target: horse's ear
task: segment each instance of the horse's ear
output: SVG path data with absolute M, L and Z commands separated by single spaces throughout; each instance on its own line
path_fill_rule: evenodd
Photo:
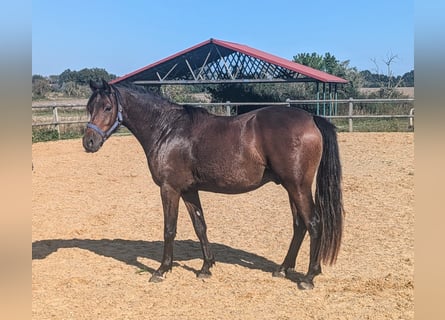
M 90 79 L 89 84 L 90 87 L 93 92 L 98 90 L 99 89 L 99 85 L 98 87 L 97 83 Z
M 107 81 L 102 78 L 101 81 L 102 79 L 102 86 L 105 92 L 109 93 L 107 94 L 111 93 L 111 87 L 108 83 Z

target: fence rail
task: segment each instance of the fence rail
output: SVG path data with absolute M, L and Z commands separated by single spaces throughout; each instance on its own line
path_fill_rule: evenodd
M 414 105 L 410 110 L 408 114 L 398 115 L 388 114 L 384 114 L 376 115 L 378 114 L 364 115 L 354 115 L 354 103 L 369 103 L 367 104 L 376 103 L 409 103 L 414 104 L 415 99 L 411 98 L 399 99 L 356 99 L 351 98 L 347 99 L 342 99 L 334 100 L 336 99 L 322 100 L 286 100 L 291 104 L 311 104 L 324 105 L 329 104 L 330 106 L 334 105 L 334 110 L 337 110 L 337 105 L 348 103 L 348 115 L 341 116 L 334 114 L 324 115 L 330 119 L 348 119 L 349 132 L 353 132 L 353 119 L 387 119 L 404 118 L 409 119 L 409 127 L 414 129 Z
M 285 106 L 289 107 L 297 105 L 317 105 L 317 112 L 329 119 L 348 119 L 348 126 L 349 132 L 353 132 L 353 119 L 387 119 L 406 118 L 409 122 L 409 127 L 414 128 L 414 99 L 351 99 L 343 99 L 335 100 L 331 99 L 325 100 L 291 100 L 289 99 L 284 102 L 233 102 L 209 103 L 188 103 L 186 104 L 204 107 L 226 107 L 226 114 L 230 115 L 232 107 L 259 106 Z M 59 104 L 53 103 L 52 104 L 32 106 L 33 116 L 32 127 L 50 126 L 54 126 L 60 138 L 60 125 L 86 124 L 89 120 L 89 116 L 86 112 L 86 106 L 83 104 L 75 104 L 63 103 Z M 385 103 L 389 104 L 402 103 L 408 103 L 413 105 L 407 114 L 354 114 L 354 104 L 374 104 L 377 103 Z M 58 111 L 67 109 L 85 112 L 78 114 L 79 119 L 71 120 L 62 119 Z M 348 109 L 347 114 L 337 115 L 337 107 L 341 104 L 348 104 Z M 46 120 L 43 116 L 35 115 L 34 112 L 40 112 L 45 109 L 51 111 L 51 115 L 46 115 Z M 329 114 L 319 112 L 321 106 L 326 110 L 327 105 L 330 111 Z M 47 119 L 51 116 L 51 120 Z M 44 118 L 43 120 L 38 118 Z

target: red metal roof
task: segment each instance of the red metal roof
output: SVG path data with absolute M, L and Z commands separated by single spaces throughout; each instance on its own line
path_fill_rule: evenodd
M 285 59 L 265 52 L 248 46 L 226 41 L 219 40 L 213 39 L 213 42 L 220 45 L 240 52 L 257 58 L 280 66 L 305 75 L 311 78 L 318 80 L 322 82 L 341 83 L 347 83 L 348 81 L 344 79 L 310 67 Z
M 187 49 L 181 51 L 156 62 L 136 70 L 132 72 L 121 77 L 119 77 L 111 81 L 110 83 L 115 83 L 120 82 L 137 74 L 152 68 L 165 62 L 169 60 L 171 60 L 180 56 L 186 53 L 194 50 L 207 44 L 209 44 L 212 39 L 205 41 Z
M 118 78 L 114 79 L 111 83 L 115 83 L 123 81 L 143 73 L 147 71 L 191 52 L 213 43 L 218 46 L 244 54 L 293 71 L 320 82 L 331 83 L 347 83 L 348 81 L 339 77 L 327 73 L 286 59 L 282 58 L 248 46 L 232 42 L 215 39 L 210 39 L 158 61 Z

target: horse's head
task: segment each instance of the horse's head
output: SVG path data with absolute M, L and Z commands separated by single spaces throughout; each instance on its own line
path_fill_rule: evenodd
M 83 146 L 87 152 L 94 152 L 98 151 L 105 141 L 120 125 L 122 121 L 122 107 L 120 103 L 119 93 L 116 88 L 107 83 L 104 79 L 101 84 L 98 84 L 93 81 L 90 81 L 90 87 L 93 92 L 87 104 L 87 109 L 90 114 L 90 119 L 83 137 Z

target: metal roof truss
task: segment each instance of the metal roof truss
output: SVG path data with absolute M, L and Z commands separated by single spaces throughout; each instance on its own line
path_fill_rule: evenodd
M 276 65 L 255 57 L 223 47 L 213 43 L 210 43 L 198 49 L 186 52 L 172 59 L 162 62 L 146 71 L 142 71 L 138 76 L 133 77 L 133 83 L 139 85 L 187 84 L 231 83 L 241 83 L 300 82 L 314 81 L 312 79 L 292 70 Z

